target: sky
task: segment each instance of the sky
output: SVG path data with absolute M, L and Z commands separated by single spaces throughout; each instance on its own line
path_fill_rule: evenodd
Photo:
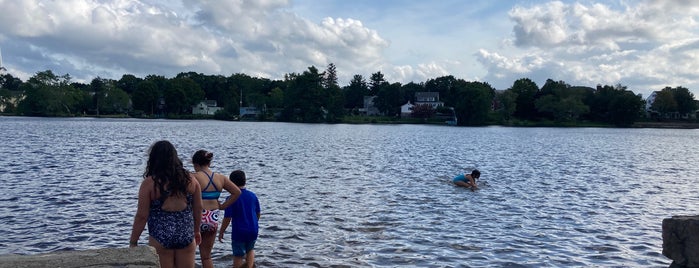
M 499 0 L 163 0 L 0 0 L 0 58 L 8 73 L 25 81 L 38 72 L 50 70 L 59 75 L 69 74 L 74 81 L 87 83 L 97 77 L 119 80 L 125 73 L 141 77 L 149 75 L 173 77 L 182 72 L 229 76 L 236 73 L 272 79 L 283 79 L 285 74 L 305 72 L 312 65 L 322 71 L 332 62 L 336 67 L 340 85 L 345 87 L 356 74 L 368 80 L 373 73 L 381 72 L 389 83 L 418 83 L 448 75 L 464 80 L 486 82 L 497 89 L 509 89 L 517 79 L 528 78 L 541 87 L 548 78 L 575 86 L 621 85 L 645 97 L 653 91 L 668 87 L 684 86 L 699 97 L 699 1 L 689 0 L 527 1 Z

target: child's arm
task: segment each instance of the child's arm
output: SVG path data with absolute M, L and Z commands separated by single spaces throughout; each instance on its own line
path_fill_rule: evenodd
M 223 188 L 227 190 L 231 195 L 227 198 L 225 202 L 221 204 L 219 204 L 219 209 L 223 210 L 224 209 L 225 209 L 236 201 L 241 194 L 241 192 L 240 188 L 236 186 L 233 182 L 227 179 L 224 182 Z
M 224 217 L 219 233 L 218 240 L 221 242 L 223 242 L 223 238 L 226 230 L 231 221 L 231 218 L 229 217 Z
M 474 177 L 469 175 L 468 177 L 467 177 L 469 181 L 469 185 L 470 184 L 472 189 L 476 189 L 478 188 L 476 183 L 475 178 L 472 178 Z

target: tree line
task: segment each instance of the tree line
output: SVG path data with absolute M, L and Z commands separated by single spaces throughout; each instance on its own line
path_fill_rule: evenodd
M 153 74 L 142 78 L 126 73 L 118 80 L 96 77 L 89 84 L 72 81 L 70 75 L 57 75 L 48 70 L 37 73 L 25 82 L 7 73 L 0 76 L 0 106 L 5 114 L 40 116 L 126 115 L 140 117 L 185 118 L 192 115 L 192 107 L 203 100 L 215 100 L 221 109 L 213 118 L 228 120 L 237 117 L 240 106 L 253 106 L 262 111 L 258 120 L 318 123 L 322 122 L 337 123 L 347 116 L 359 114 L 364 105 L 364 96 L 376 96 L 373 105 L 385 116 L 397 118 L 400 114 L 401 105 L 415 101 L 415 92 L 438 92 L 444 107 L 435 108 L 414 106 L 412 116 L 426 119 L 438 114 L 449 114 L 456 117 L 459 125 L 511 124 L 515 122 L 591 122 L 627 126 L 647 117 L 644 98 L 621 85 L 599 85 L 595 88 L 569 85 L 563 81 L 548 80 L 540 87 L 528 78 L 519 79 L 507 90 L 497 90 L 485 82 L 468 81 L 449 75 L 418 83 L 412 82 L 405 84 L 387 81 L 379 70 L 367 79 L 363 75 L 355 74 L 347 86 L 340 87 L 335 66 L 331 62 L 323 72 L 312 66 L 303 72 L 286 74 L 282 80 L 274 80 L 237 73 L 230 76 L 210 75 L 193 72 L 184 72 L 170 78 Z M 655 119 L 693 117 L 698 105 L 692 93 L 685 87 L 667 87 L 657 92 L 650 114 Z

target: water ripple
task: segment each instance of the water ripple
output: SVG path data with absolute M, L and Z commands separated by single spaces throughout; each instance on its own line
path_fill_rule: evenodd
M 10 228 L 0 239 L 0 254 L 31 254 L 63 250 L 127 246 L 148 145 L 161 138 L 173 141 L 186 164 L 193 151 L 205 149 L 215 152 L 213 170 L 226 174 L 235 169 L 244 169 L 249 177 L 249 188 L 258 194 L 262 207 L 260 236 L 256 245 L 257 265 L 263 267 L 385 267 L 406 266 L 431 267 L 589 267 L 669 266 L 670 261 L 661 255 L 661 219 L 677 214 L 699 214 L 699 200 L 694 187 L 699 181 L 699 155 L 698 132 L 689 130 L 512 128 L 495 127 L 463 128 L 429 126 L 334 125 L 200 121 L 112 119 L 72 119 L 0 117 L 4 132 L 0 141 L 0 182 L 4 185 L 0 199 L 0 220 Z M 454 175 L 475 168 L 483 170 L 482 189 L 475 192 L 455 187 L 449 182 Z M 228 243 L 216 243 L 214 253 L 217 267 L 228 267 L 232 261 Z M 17 215 L 32 215 L 31 221 Z

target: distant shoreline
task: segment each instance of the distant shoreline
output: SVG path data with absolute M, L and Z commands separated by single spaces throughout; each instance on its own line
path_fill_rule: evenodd
M 582 128 L 593 127 L 598 127 L 605 128 L 609 127 L 616 128 L 624 128 L 602 123 L 592 123 L 570 122 L 563 123 L 545 122 L 521 122 L 510 124 L 490 124 L 474 126 L 473 127 L 501 126 L 506 127 L 558 127 L 573 128 L 578 127 Z M 10 114 L 4 114 L 0 113 L 0 116 L 17 117 L 72 118 L 116 118 L 153 119 L 193 120 L 209 120 L 232 121 L 239 121 L 237 120 L 226 120 L 216 119 L 211 116 L 186 117 L 178 118 L 157 118 L 133 117 L 126 115 L 75 116 L 29 116 Z M 436 125 L 447 125 L 446 123 L 434 121 L 426 121 L 421 122 L 415 119 L 409 120 L 386 120 L 380 117 L 367 117 L 362 120 L 349 120 L 338 122 L 342 124 L 413 124 Z M 699 129 L 699 122 L 658 122 L 643 121 L 636 122 L 632 125 L 625 128 L 652 128 L 677 129 Z M 280 121 L 246 121 L 249 122 L 282 122 Z
M 687 122 L 637 122 L 632 125 L 632 128 L 657 128 L 678 129 L 699 129 L 699 123 Z

